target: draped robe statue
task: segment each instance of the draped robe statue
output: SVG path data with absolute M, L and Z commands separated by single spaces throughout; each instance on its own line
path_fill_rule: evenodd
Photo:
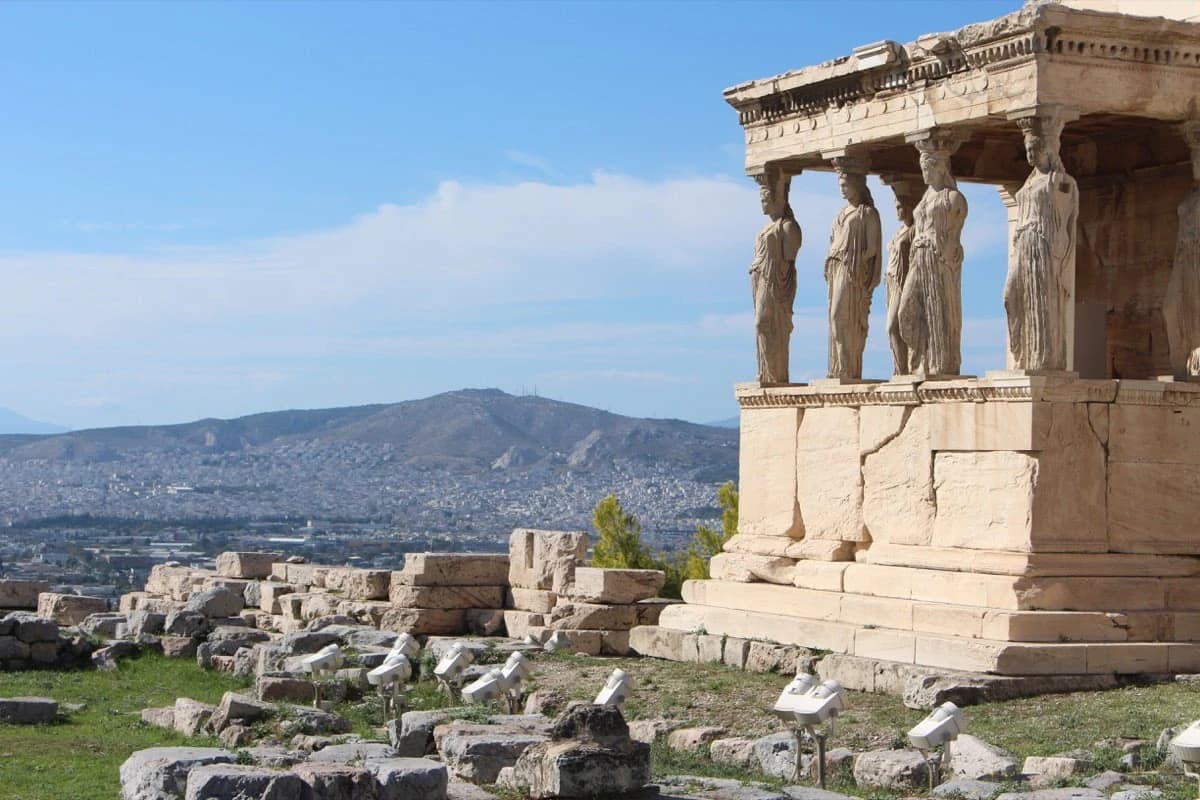
M 1076 182 L 1064 169 L 1058 153 L 1058 138 L 1063 124 L 1047 116 L 1018 121 L 1025 132 L 1027 158 L 1033 170 L 1016 195 L 1017 219 L 1010 262 L 1004 290 L 1004 305 L 1007 312 L 1010 362 L 1016 369 L 1039 370 L 1066 370 L 1070 368 L 1068 338 L 1074 334 L 1069 324 L 1073 313 L 1076 237 L 1079 197 Z
M 909 351 L 900 331 L 900 301 L 910 268 L 910 253 L 914 230 L 913 210 L 919 199 L 919 195 L 914 196 L 907 183 L 893 183 L 896 213 L 900 224 L 889 244 L 887 267 L 884 277 L 886 292 L 886 328 L 893 357 L 893 374 L 906 374 L 909 370 Z
M 828 288 L 829 308 L 829 350 L 828 373 L 829 378 L 862 379 L 862 361 L 868 330 L 868 320 L 873 291 L 881 279 L 881 232 L 879 215 L 873 204 L 864 174 L 839 171 L 839 181 L 848 204 L 837 216 L 832 231 L 830 247 L 825 263 L 824 273 Z
M 754 310 L 758 367 L 758 381 L 763 384 L 783 384 L 788 382 L 789 348 L 796 283 L 795 259 L 801 245 L 802 234 L 788 203 L 788 178 L 772 171 L 759 178 L 762 210 L 771 220 L 757 233 L 754 256 L 749 269 Z
M 1184 199 L 1178 207 L 1179 224 L 1174 259 L 1163 304 L 1163 314 L 1167 329 L 1170 359 L 1173 375 L 1178 378 L 1200 376 L 1200 144 L 1194 149 L 1193 168 L 1196 186 Z
M 900 297 L 899 318 L 901 335 L 909 351 L 909 374 L 957 375 L 961 364 L 961 270 L 963 259 L 961 233 L 967 213 L 967 204 L 951 174 L 949 162 L 951 149 L 946 145 L 931 139 L 918 142 L 922 175 L 928 187 L 914 211 L 913 233 L 909 253 L 909 273 Z

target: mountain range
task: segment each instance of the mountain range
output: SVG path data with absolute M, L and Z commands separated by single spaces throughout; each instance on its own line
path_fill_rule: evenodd
M 80 516 L 148 521 L 319 519 L 378 523 L 409 531 L 488 531 L 505 535 L 515 526 L 588 528 L 596 501 L 614 492 L 649 524 L 660 529 L 688 530 L 720 513 L 715 507 L 716 486 L 737 476 L 738 430 L 666 419 L 641 419 L 535 396 L 514 396 L 495 389 L 465 389 L 414 401 L 333 409 L 277 411 L 227 420 L 207 419 L 176 425 L 116 427 L 60 433 L 0 436 L 0 526 Z
M 65 432 L 67 428 L 29 418 L 7 408 L 0 407 L 0 434 L 49 434 Z

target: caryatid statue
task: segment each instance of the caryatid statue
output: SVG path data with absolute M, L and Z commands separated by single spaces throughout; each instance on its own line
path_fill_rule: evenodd
M 1052 109 L 1017 120 L 1024 134 L 1027 160 L 1033 170 L 1016 194 L 1017 217 L 1004 293 L 1004 305 L 1007 313 L 1010 365 L 1017 370 L 1070 370 L 1075 273 L 1075 258 L 1079 196 L 1075 180 L 1065 171 L 1060 156 L 1060 136 L 1065 120 L 1063 113 Z
M 847 157 L 833 158 L 841 190 L 847 204 L 839 213 L 834 222 L 829 250 L 825 263 L 824 274 L 828 289 L 829 341 L 828 378 L 861 379 L 863 354 L 868 331 L 868 320 L 872 295 L 881 278 L 881 232 L 880 219 L 867 184 L 866 164 Z
M 1178 229 L 1174 259 L 1162 308 L 1167 330 L 1169 355 L 1173 375 L 1177 378 L 1200 377 L 1200 122 L 1190 122 L 1181 127 L 1191 149 L 1191 162 L 1194 185 L 1178 207 Z
M 910 253 L 914 230 L 913 212 L 925 189 L 924 184 L 916 177 L 883 176 L 884 182 L 890 186 L 894 195 L 896 213 L 900 224 L 889 243 L 887 265 L 884 277 L 886 292 L 886 328 L 893 357 L 893 372 L 898 375 L 909 373 L 909 351 L 900 331 L 900 301 L 910 268 Z
M 753 302 L 757 346 L 758 380 L 761 384 L 784 384 L 788 382 L 790 336 L 793 328 L 792 317 L 796 286 L 795 260 L 801 245 L 802 235 L 788 202 L 789 177 L 776 169 L 769 168 L 763 174 L 754 176 L 760 185 L 760 197 L 763 211 L 770 219 L 756 235 L 754 256 L 749 270 Z
M 951 173 L 950 158 L 959 141 L 935 130 L 916 140 L 922 177 L 927 187 L 913 213 L 912 239 L 909 251 L 909 271 L 902 290 L 899 308 L 899 323 L 901 336 L 908 349 L 908 373 L 924 375 L 958 375 L 961 363 L 961 330 L 962 326 L 961 273 L 963 258 L 961 234 L 967 213 L 967 204 Z

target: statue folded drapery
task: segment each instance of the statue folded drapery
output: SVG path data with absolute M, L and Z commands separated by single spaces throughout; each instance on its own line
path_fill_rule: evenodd
M 763 212 L 771 219 L 757 234 L 754 257 L 749 268 L 754 311 L 759 382 L 763 384 L 782 384 L 788 382 L 790 334 L 793 328 L 792 318 L 796 284 L 795 258 L 801 245 L 801 231 L 788 204 L 788 178 L 771 170 L 758 178 Z
M 1010 362 L 1016 369 L 1039 370 L 1070 370 L 1069 348 L 1074 290 L 1076 235 L 1079 195 L 1075 180 L 1065 171 L 1059 156 L 1059 137 L 1063 123 L 1050 115 L 1019 120 L 1025 134 L 1027 159 L 1034 169 L 1016 195 L 1017 219 L 1004 295 L 1008 324 Z
M 910 269 L 910 253 L 914 231 L 913 211 L 921 196 L 913 181 L 893 179 L 889 182 L 894 192 L 896 213 L 900 224 L 889 243 L 887 268 L 884 277 L 886 292 L 886 328 L 893 357 L 893 374 L 903 374 L 909 372 L 909 351 L 900 331 L 900 302 Z
M 839 170 L 839 181 L 848 204 L 838 215 L 834 224 L 824 271 L 828 289 L 829 339 L 828 377 L 859 380 L 862 376 L 862 362 L 868 331 L 868 322 L 872 295 L 881 278 L 881 232 L 879 215 L 873 204 L 864 174 Z
M 923 178 L 928 187 L 914 211 L 913 237 L 909 253 L 909 273 L 900 299 L 899 318 L 901 335 L 909 349 L 909 372 L 913 374 L 938 375 L 954 375 L 959 373 L 961 362 L 961 271 L 963 259 L 961 233 L 967 213 L 967 204 L 951 174 L 949 161 L 952 148 L 948 143 L 931 138 L 917 142 Z

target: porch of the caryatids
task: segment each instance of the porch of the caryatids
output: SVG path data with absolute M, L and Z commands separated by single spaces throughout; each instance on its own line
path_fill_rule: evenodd
M 1162 308 L 1166 328 L 1170 361 L 1173 377 L 1177 379 L 1200 379 L 1200 121 L 1190 121 L 1180 126 L 1180 131 L 1190 148 L 1194 186 L 1178 207 L 1178 229 L 1173 263 Z
M 909 275 L 911 247 L 914 233 L 914 210 L 927 188 L 919 175 L 905 175 L 890 174 L 882 176 L 882 181 L 892 189 L 899 226 L 888 245 L 886 270 L 883 277 L 886 294 L 886 309 L 885 326 L 893 358 L 893 374 L 900 375 L 909 373 L 909 349 L 900 332 L 900 300 Z

